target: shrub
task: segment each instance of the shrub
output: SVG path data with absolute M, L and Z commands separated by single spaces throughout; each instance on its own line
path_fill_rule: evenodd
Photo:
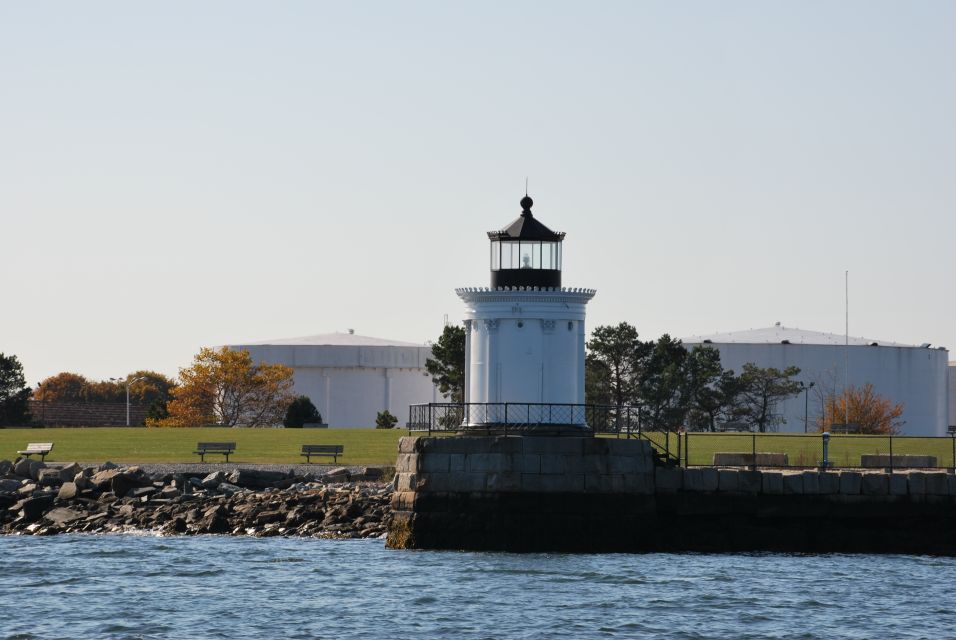
M 301 395 L 294 398 L 287 410 L 283 425 L 288 428 L 302 428 L 305 423 L 318 423 L 322 422 L 322 418 L 316 407 L 308 396 Z
M 392 414 L 387 410 L 378 413 L 376 419 L 376 429 L 390 429 L 394 428 L 398 421 L 398 418 Z

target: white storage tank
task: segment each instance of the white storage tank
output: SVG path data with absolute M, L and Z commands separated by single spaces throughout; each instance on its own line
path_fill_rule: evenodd
M 688 337 L 682 340 L 689 349 L 697 345 L 710 345 L 720 350 L 722 367 L 732 369 L 739 374 L 745 363 L 782 369 L 793 365 L 802 370 L 797 379 L 815 387 L 808 392 L 782 402 L 777 411 L 784 419 L 779 431 L 803 432 L 806 420 L 810 431 L 816 431 L 816 421 L 822 411 L 822 400 L 827 391 L 842 392 L 847 360 L 849 385 L 859 387 L 867 383 L 872 384 L 875 392 L 895 403 L 902 403 L 904 424 L 901 431 L 904 435 L 946 436 L 949 419 L 949 388 L 947 378 L 948 350 L 927 344 L 910 345 L 866 338 L 850 337 L 846 348 L 845 335 L 805 330 L 778 325 L 766 328 Z
M 440 394 L 425 370 L 426 360 L 432 356 L 431 346 L 358 335 L 351 332 L 337 333 L 229 345 L 229 349 L 248 350 L 254 361 L 281 364 L 291 367 L 294 372 L 294 393 L 310 397 L 329 427 L 374 427 L 377 413 L 386 409 L 399 418 L 399 426 L 405 423 L 409 405 L 427 399 L 438 402 Z

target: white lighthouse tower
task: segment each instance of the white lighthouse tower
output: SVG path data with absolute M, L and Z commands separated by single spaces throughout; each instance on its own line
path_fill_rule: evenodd
M 585 322 L 586 304 L 595 294 L 595 290 L 563 288 L 561 280 L 564 232 L 553 232 L 531 214 L 532 199 L 526 195 L 521 201 L 522 214 L 502 230 L 489 232 L 491 280 L 490 288 L 464 288 L 455 290 L 465 303 L 466 364 L 464 426 L 492 428 L 496 425 L 521 425 L 529 431 L 545 433 L 576 432 L 587 427 L 585 407 Z

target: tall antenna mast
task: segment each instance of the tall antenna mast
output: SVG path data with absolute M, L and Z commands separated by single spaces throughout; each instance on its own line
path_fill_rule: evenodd
M 528 196 L 528 179 L 526 176 L 526 194 L 524 195 Z
M 845 272 L 845 340 L 844 387 L 845 425 L 849 425 L 849 418 L 848 420 L 849 410 L 848 385 L 848 372 L 849 374 L 848 355 L 849 352 L 848 347 L 849 343 L 848 336 L 849 331 L 848 328 L 848 269 Z M 849 426 L 844 427 L 848 429 Z

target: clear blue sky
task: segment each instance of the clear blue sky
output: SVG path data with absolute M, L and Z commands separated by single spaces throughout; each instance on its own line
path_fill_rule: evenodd
M 145 367 L 173 374 L 202 346 L 345 330 L 420 343 L 438 336 L 446 312 L 455 321 L 463 314 L 453 288 L 488 284 L 487 232 L 515 218 L 527 175 L 538 218 L 565 232 L 565 285 L 597 288 L 588 324 L 632 322 L 647 339 L 782 324 L 817 330 L 843 332 L 843 270 L 850 269 L 850 334 L 956 348 L 953 246 L 956 229 L 956 2 L 423 2 L 401 3 L 237 2 L 0 2 L 0 351 L 20 356 L 30 383 L 65 369 L 101 379 Z

